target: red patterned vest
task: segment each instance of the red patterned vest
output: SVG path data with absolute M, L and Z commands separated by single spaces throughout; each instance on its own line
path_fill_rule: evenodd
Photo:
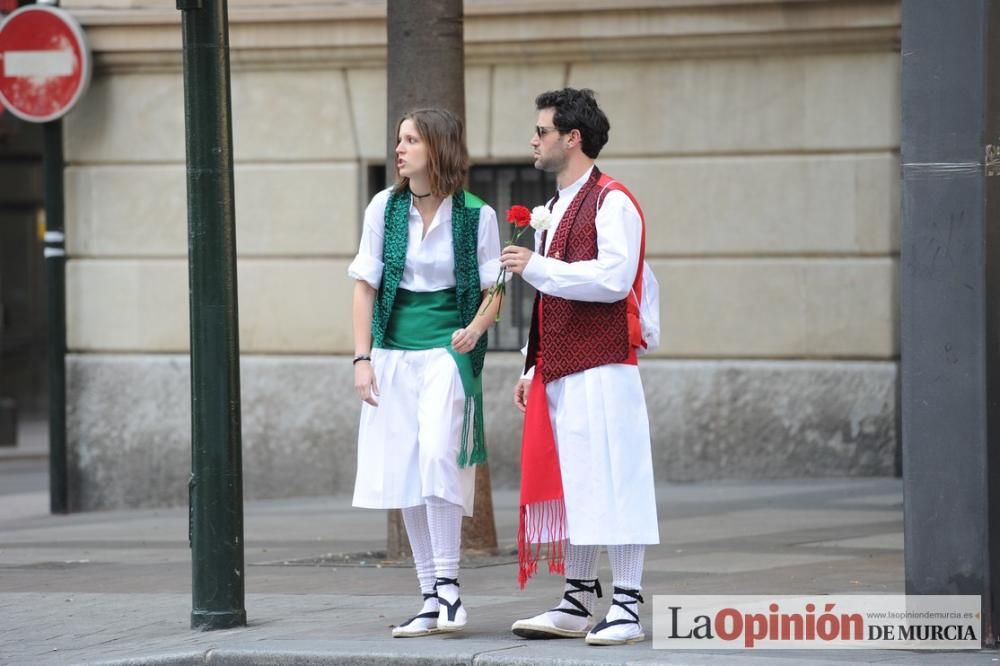
M 637 274 L 633 286 L 637 299 L 628 298 L 612 303 L 605 303 L 571 300 L 547 295 L 543 298 L 536 294 L 526 357 L 526 369 L 535 365 L 539 352 L 539 321 L 544 348 L 540 369 L 545 383 L 585 370 L 612 363 L 636 363 L 635 348 L 642 344 L 637 304 L 641 297 L 641 281 L 645 239 L 644 220 Z M 642 213 L 630 192 L 594 166 L 590 177 L 573 199 L 560 221 L 546 255 L 569 263 L 596 259 L 598 255 L 596 219 L 599 200 L 611 189 L 623 191 L 633 201 L 642 219 Z

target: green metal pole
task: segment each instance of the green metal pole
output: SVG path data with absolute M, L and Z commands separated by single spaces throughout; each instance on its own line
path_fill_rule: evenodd
M 190 539 L 192 551 L 193 593 L 192 628 L 210 630 L 246 625 L 244 573 L 241 426 L 234 196 L 227 0 L 177 0 L 177 8 L 182 11 L 187 167 L 192 405 L 192 472 L 190 482 Z
M 43 164 L 45 195 L 45 217 L 46 223 L 44 254 L 47 266 L 48 316 L 48 358 L 50 510 L 53 514 L 68 514 L 66 434 L 66 391 L 65 368 L 66 339 L 64 221 L 64 169 L 62 120 L 56 120 L 43 124 Z

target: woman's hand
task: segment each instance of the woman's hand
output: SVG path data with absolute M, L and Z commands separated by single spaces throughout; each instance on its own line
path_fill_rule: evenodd
M 480 329 L 473 323 L 466 327 L 455 331 L 452 336 L 451 345 L 454 350 L 459 353 L 467 353 L 473 350 L 484 331 Z
M 360 360 L 354 364 L 354 375 L 355 373 L 354 387 L 360 398 L 365 402 L 373 406 L 378 406 L 378 402 L 374 397 L 379 395 L 379 391 L 373 369 L 370 361 L 366 360 Z

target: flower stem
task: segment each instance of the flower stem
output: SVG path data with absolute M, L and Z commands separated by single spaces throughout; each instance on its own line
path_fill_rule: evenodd
M 489 289 L 488 296 L 485 300 L 478 314 L 483 315 L 490 305 L 494 298 L 500 298 L 500 303 L 497 308 L 496 321 L 499 322 L 501 317 L 503 297 L 505 293 L 507 269 L 503 266 L 493 286 Z M 527 227 L 518 227 L 514 225 L 514 231 L 508 245 L 515 245 L 519 239 L 523 234 Z

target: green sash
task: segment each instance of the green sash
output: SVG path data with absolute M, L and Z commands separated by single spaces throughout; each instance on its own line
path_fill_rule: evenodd
M 458 311 L 466 326 L 473 321 L 481 307 L 481 290 L 479 277 L 477 245 L 480 210 L 485 203 L 470 192 L 461 191 L 452 196 L 452 223 L 454 270 Z M 393 307 L 394 298 L 403 275 L 408 242 L 408 231 L 411 196 L 409 192 L 392 192 L 387 202 L 384 220 L 383 264 L 384 268 L 382 279 L 373 307 L 372 333 L 374 347 L 384 347 L 383 339 Z M 480 374 L 483 368 L 487 345 L 487 336 L 483 335 L 470 355 L 476 375 Z
M 456 362 L 466 399 L 462 433 L 458 462 L 460 467 L 486 462 L 483 404 L 482 375 L 474 373 L 473 360 L 470 354 L 457 353 L 451 346 L 451 337 L 455 330 L 464 328 L 459 311 L 456 290 L 452 289 L 430 292 L 413 292 L 399 288 L 396 293 L 383 342 L 383 348 L 401 350 L 422 350 L 438 348 L 445 348 Z M 470 438 L 472 443 L 470 454 Z

